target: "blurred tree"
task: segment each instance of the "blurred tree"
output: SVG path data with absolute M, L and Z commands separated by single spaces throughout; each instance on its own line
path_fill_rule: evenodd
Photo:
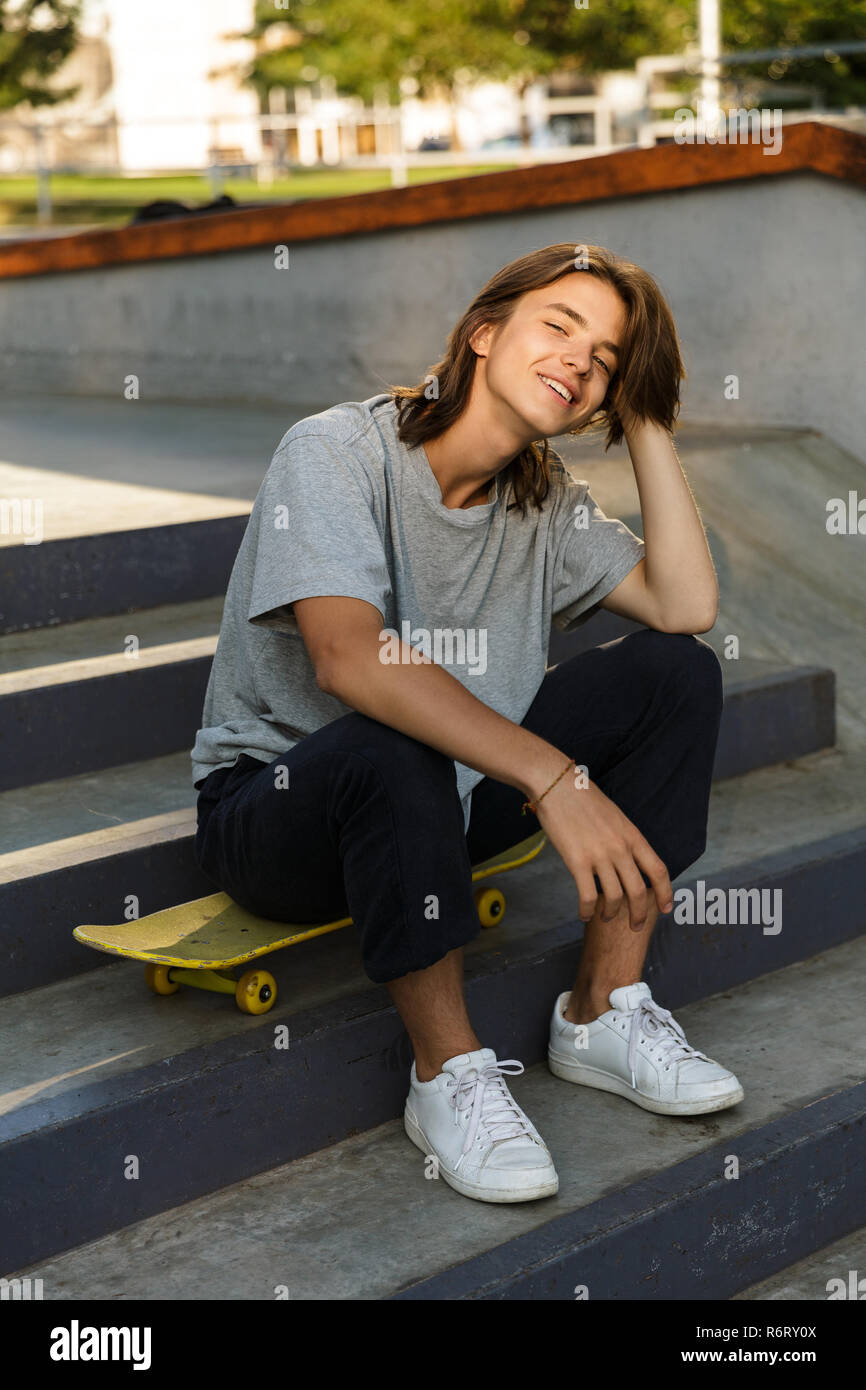
M 342 93 L 359 96 L 369 105 L 384 90 L 393 105 L 407 95 L 445 99 L 452 105 L 452 140 L 457 137 L 452 104 L 459 85 L 483 78 L 502 80 L 512 75 L 530 57 L 514 38 L 511 25 L 503 22 L 508 0 L 292 0 L 290 10 L 277 10 L 270 0 L 256 0 L 255 27 L 244 36 L 258 40 L 260 49 L 244 78 L 260 92 L 264 107 L 270 86 L 303 86 L 331 76 Z M 545 56 L 540 51 L 528 65 L 542 65 Z
M 610 0 L 606 4 L 590 3 L 584 8 L 558 0 L 497 0 L 486 8 L 498 10 L 522 48 L 524 64 L 515 66 L 512 75 L 521 98 L 530 84 L 551 72 L 579 74 L 588 78 L 613 70 L 632 70 L 637 59 L 648 54 L 680 51 L 696 32 L 688 23 L 695 20 L 694 6 L 664 0 Z M 528 124 L 525 114 L 520 124 L 524 144 L 529 142 Z
M 382 88 L 395 105 L 409 92 L 423 98 L 444 97 L 451 102 L 453 137 L 457 132 L 453 114 L 458 87 L 480 80 L 511 81 L 522 95 L 532 82 L 551 73 L 571 71 L 590 77 L 609 70 L 632 70 L 639 56 L 682 52 L 698 42 L 698 0 L 593 0 L 581 9 L 577 0 L 287 0 L 288 9 L 277 9 L 274 0 L 257 0 L 254 27 L 246 36 L 258 40 L 259 50 L 243 77 L 261 93 L 264 108 L 270 86 L 303 86 L 328 75 L 342 93 L 359 96 L 368 104 Z M 804 45 L 835 39 L 866 39 L 865 0 L 739 0 L 722 8 L 722 44 L 725 51 Z M 814 85 L 828 106 L 866 101 L 866 55 L 837 56 L 828 42 L 828 54 L 814 59 L 780 59 L 722 69 L 733 106 L 745 91 L 765 91 L 782 77 L 794 85 Z M 671 77 L 667 85 L 688 95 L 695 86 L 695 76 Z M 528 139 L 525 120 L 521 132 Z
M 8 109 L 24 104 L 34 107 L 54 105 L 78 95 L 80 84 L 63 88 L 45 85 L 45 80 L 53 76 L 68 58 L 77 45 L 83 0 L 0 0 L 0 109 Z
M 841 56 L 833 51 L 832 41 L 866 41 L 866 5 L 863 0 L 737 0 L 736 5 L 722 6 L 722 36 L 724 51 L 806 46 L 827 43 L 825 53 L 816 57 L 767 60 L 757 64 L 736 65 L 733 74 L 736 79 L 752 79 L 751 85 L 758 83 L 764 92 L 775 83 L 814 86 L 826 107 L 839 108 L 854 104 L 866 104 L 866 52 Z

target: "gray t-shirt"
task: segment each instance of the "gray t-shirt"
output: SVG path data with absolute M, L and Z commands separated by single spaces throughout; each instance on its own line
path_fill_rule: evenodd
M 605 517 L 584 482 L 571 479 L 557 453 L 551 449 L 551 488 L 540 512 L 528 502 L 525 518 L 505 508 L 512 495 L 502 470 L 494 479 L 486 503 L 466 509 L 446 508 L 423 446 L 410 449 L 397 438 L 396 404 L 387 393 L 359 402 L 344 402 L 297 422 L 280 440 L 256 498 L 229 581 L 218 643 L 206 691 L 202 721 L 191 754 L 194 785 L 216 768 L 232 766 L 241 752 L 271 762 L 312 732 L 350 711 L 348 706 L 321 690 L 290 605 L 311 596 L 342 595 L 364 599 L 379 609 L 386 631 L 423 649 L 483 702 L 517 724 L 523 720 L 545 676 L 551 619 L 564 632 L 578 627 L 643 557 L 645 545 L 622 521 Z M 457 761 L 457 782 L 468 830 L 472 789 L 484 774 Z

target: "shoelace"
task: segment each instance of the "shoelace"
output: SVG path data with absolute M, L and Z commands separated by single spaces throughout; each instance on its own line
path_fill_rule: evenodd
M 528 1122 L 505 1086 L 503 1075 L 520 1075 L 524 1070 L 523 1064 L 514 1058 L 504 1062 L 488 1063 L 482 1068 L 468 1067 L 452 1089 L 450 1100 L 455 1109 L 455 1123 L 459 1123 L 460 1115 L 471 1106 L 471 1112 L 462 1151 L 454 1168 L 459 1168 L 466 1154 L 473 1147 L 479 1126 L 483 1124 L 493 1142 L 528 1135 L 533 1138 Z
M 642 1030 L 654 1046 L 660 1049 L 668 1065 L 673 1061 L 694 1058 L 711 1061 L 706 1055 L 690 1046 L 686 1041 L 683 1029 L 676 1021 L 669 1010 L 664 1009 L 653 1000 L 644 998 L 633 1012 L 629 1035 L 627 1059 L 633 1085 L 636 1089 L 635 1065 L 640 1037 Z

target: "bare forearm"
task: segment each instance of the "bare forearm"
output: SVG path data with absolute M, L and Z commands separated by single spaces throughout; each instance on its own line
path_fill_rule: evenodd
M 401 663 L 382 663 L 377 650 L 363 644 L 332 658 L 327 670 L 318 673 L 319 686 L 353 709 L 397 729 L 489 777 L 520 789 L 529 799 L 541 794 L 563 767 L 569 755 L 495 711 L 468 691 L 445 667 L 435 664 L 404 642 L 400 642 Z
M 713 626 L 718 607 L 718 582 L 701 518 L 669 433 L 659 425 L 645 423 L 625 431 L 639 492 L 646 550 L 646 582 L 667 622 Z

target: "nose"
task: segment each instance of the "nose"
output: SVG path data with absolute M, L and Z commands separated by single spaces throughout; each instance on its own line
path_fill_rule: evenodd
M 578 374 L 582 376 L 587 374 L 591 367 L 591 350 L 589 344 L 570 344 L 563 353 L 563 360 L 573 365 Z

